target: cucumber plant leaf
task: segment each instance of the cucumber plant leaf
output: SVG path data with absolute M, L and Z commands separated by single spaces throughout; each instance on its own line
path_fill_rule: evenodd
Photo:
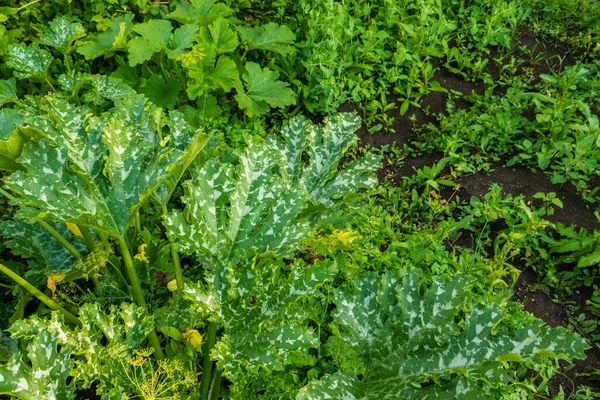
M 169 42 L 165 51 L 167 55 L 170 59 L 175 59 L 184 54 L 187 50 L 193 46 L 195 37 L 198 31 L 198 27 L 194 25 L 183 25 L 174 31 L 169 40 Z
M 344 370 L 312 382 L 298 394 L 297 399 L 303 400 L 327 398 L 374 399 L 420 398 L 424 399 L 489 398 L 481 393 L 480 386 L 497 384 L 509 380 L 501 362 L 510 361 L 525 362 L 539 356 L 561 359 L 585 358 L 584 352 L 588 347 L 584 340 L 564 328 L 550 328 L 540 321 L 527 322 L 513 330 L 501 325 L 505 316 L 497 305 L 474 305 L 471 310 L 464 310 L 464 305 L 469 303 L 467 298 L 468 286 L 472 278 L 459 275 L 448 278 L 435 278 L 429 289 L 414 269 L 403 274 L 388 272 L 379 278 L 372 272 L 359 277 L 355 291 L 340 289 L 336 290 L 334 318 L 338 334 L 329 340 L 336 343 L 336 355 L 341 365 L 352 365 Z
M 245 65 L 246 72 L 242 75 L 244 85 L 237 83 L 236 88 L 237 93 L 235 97 L 240 107 L 245 110 L 249 117 L 265 114 L 273 107 L 282 108 L 296 103 L 294 92 L 290 89 L 288 84 L 278 80 L 279 73 L 266 68 L 262 68 L 257 64 L 253 62 L 247 62 Z
M 239 43 L 237 35 L 230 27 L 228 22 L 223 18 L 219 18 L 207 27 L 202 27 L 200 30 L 200 39 L 212 47 L 217 54 L 220 54 L 234 51 L 237 47 Z
M 188 95 L 192 100 L 204 94 L 217 89 L 223 89 L 226 93 L 239 83 L 239 74 L 235 62 L 230 58 L 226 56 L 219 56 L 217 60 L 216 52 L 211 46 L 205 43 L 199 43 L 193 47 L 190 52 L 182 56 L 182 64 L 187 71 L 189 78 L 187 88 Z
M 153 102 L 156 106 L 168 109 L 173 109 L 179 98 L 179 94 L 182 89 L 181 85 L 177 79 L 170 78 L 167 82 L 161 75 L 152 75 L 146 82 L 144 87 L 141 89 L 148 99 Z
M 232 11 L 226 4 L 212 0 L 192 0 L 189 2 L 178 2 L 175 10 L 167 15 L 166 18 L 172 19 L 184 24 L 196 24 L 199 26 L 206 26 L 208 25 L 220 17 L 225 17 L 231 14 Z
M 299 352 L 304 353 L 318 345 L 319 341 L 314 329 L 305 324 L 311 315 L 300 299 L 315 296 L 319 286 L 325 282 L 332 279 L 337 270 L 335 263 L 328 261 L 319 262 L 309 266 L 304 266 L 302 260 L 290 265 L 291 270 L 288 276 L 275 277 L 276 269 L 269 265 L 257 266 L 241 269 L 236 266 L 226 267 L 222 265 L 215 269 L 209 279 L 210 283 L 207 288 L 197 285 L 186 287 L 185 292 L 193 307 L 217 316 L 226 333 L 215 346 L 211 356 L 218 361 L 219 368 L 224 368 L 224 374 L 233 381 L 243 368 L 255 369 L 260 367 L 279 371 L 292 362 L 293 354 Z
M 43 79 L 47 77 L 49 67 L 53 59 L 49 52 L 40 48 L 38 44 L 32 44 L 28 46 L 21 43 L 9 45 L 8 52 L 7 66 L 13 69 L 13 73 L 17 78 L 24 79 Z
M 272 51 L 283 55 L 291 53 L 295 50 L 293 44 L 296 39 L 295 35 L 286 25 L 279 25 L 273 22 L 272 22 L 255 27 L 246 27 L 240 26 L 237 29 L 241 37 L 246 43 L 249 49 L 258 49 Z
M 130 66 L 135 66 L 149 60 L 154 54 L 166 49 L 171 37 L 172 24 L 166 20 L 154 19 L 143 23 L 134 25 L 132 31 L 141 35 L 128 41 L 127 46 Z

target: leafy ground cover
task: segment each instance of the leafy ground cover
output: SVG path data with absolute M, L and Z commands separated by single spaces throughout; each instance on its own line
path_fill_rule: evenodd
M 600 271 L 600 122 L 600 1 L 530 0 L 307 1 L 200 0 L 8 1 L 0 8 L 0 167 L 4 172 L 2 188 L 0 291 L 4 304 L 0 316 L 0 395 L 26 399 L 546 399 L 600 399 Z

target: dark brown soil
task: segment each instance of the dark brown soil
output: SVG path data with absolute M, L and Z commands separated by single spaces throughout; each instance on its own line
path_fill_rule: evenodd
M 524 309 L 542 320 L 552 327 L 569 327 L 569 315 L 561 304 L 556 303 L 543 291 L 534 289 L 537 283 L 537 277 L 534 271 L 530 268 L 524 268 L 514 288 L 514 294 L 512 300 L 520 302 L 524 304 Z M 600 350 L 593 348 L 586 351 L 586 359 L 582 360 L 574 360 L 574 368 L 570 369 L 566 368 L 568 364 L 562 361 L 560 372 L 553 377 L 548 384 L 550 393 L 554 395 L 558 394 L 561 388 L 567 396 L 571 393 L 580 385 L 586 385 L 596 392 L 600 391 L 600 382 L 582 374 L 588 372 L 592 369 L 600 369 Z M 586 296 L 576 296 L 581 303 Z
M 570 53 L 567 49 L 561 46 L 556 46 L 543 40 L 543 38 L 537 36 L 529 31 L 522 29 L 519 35 L 518 43 L 526 48 L 525 52 L 518 50 L 519 55 L 526 61 L 519 69 L 519 74 L 527 73 L 526 68 L 533 68 L 532 72 L 535 82 L 539 81 L 539 75 L 562 71 L 565 67 L 574 65 L 577 59 L 574 55 Z
M 504 194 L 523 195 L 528 199 L 536 193 L 541 192 L 546 193 L 555 192 L 557 196 L 563 203 L 563 209 L 556 208 L 554 215 L 546 217 L 551 221 L 560 222 L 568 226 L 572 224 L 585 228 L 589 231 L 600 228 L 599 224 L 592 210 L 588 208 L 586 203 L 577 193 L 575 188 L 570 184 L 554 185 L 547 176 L 541 173 L 534 173 L 525 168 L 517 166 L 509 167 L 497 165 L 494 171 L 488 175 L 479 174 L 462 177 L 459 181 L 462 186 L 460 193 L 462 197 L 467 199 L 473 196 L 481 197 L 487 193 L 491 185 L 495 183 L 503 187 Z
M 527 199 L 539 192 L 546 193 L 555 192 L 564 205 L 563 209 L 555 208 L 554 215 L 546 217 L 551 221 L 585 228 L 589 231 L 600 229 L 600 225 L 593 212 L 571 184 L 553 185 L 547 176 L 540 172 L 536 173 L 520 166 L 508 167 L 498 162 L 490 174 L 479 174 L 461 177 L 459 181 L 461 185 L 458 195 L 462 199 L 468 200 L 472 196 L 483 197 L 494 183 L 501 186 L 505 194 L 524 195 Z M 437 125 L 437 115 L 444 113 L 450 94 L 456 106 L 463 109 L 469 106 L 468 96 L 472 94 L 482 94 L 486 88 L 483 82 L 469 82 L 445 69 L 436 59 L 433 64 L 438 68 L 433 78 L 449 93 L 431 92 L 422 99 L 422 108 L 410 107 L 405 116 L 399 116 L 397 110 L 390 111 L 389 116 L 395 118 L 393 126 L 394 132 L 381 131 L 371 135 L 365 126 L 358 133 L 360 147 L 381 147 L 385 145 L 394 145 L 401 149 L 410 142 L 411 137 L 416 131 L 429 124 Z M 536 289 L 538 280 L 534 271 L 528 267 L 522 273 L 514 289 L 513 300 L 523 303 L 526 310 L 547 323 L 551 327 L 570 327 L 569 320 L 571 308 L 565 305 L 569 301 L 579 306 L 578 310 L 584 310 L 586 301 L 591 295 L 591 290 L 584 288 L 570 299 L 564 299 L 561 303 L 553 301 L 545 292 Z M 564 48 L 550 45 L 540 38 L 522 29 L 517 44 L 505 57 L 515 56 L 521 62 L 517 70 L 517 74 L 531 76 L 530 85 L 539 81 L 539 75 L 557 72 L 576 63 L 576 58 Z M 563 369 L 549 383 L 550 395 L 557 395 L 562 386 L 566 398 L 580 385 L 586 385 L 596 392 L 600 392 L 600 383 L 584 375 L 591 368 L 600 369 L 600 352 L 596 347 L 586 352 L 586 360 L 575 360 L 573 369 Z M 413 175 L 415 170 L 436 163 L 444 155 L 440 154 L 425 154 L 419 157 L 407 157 L 400 164 L 386 165 L 379 173 L 379 179 L 397 185 L 403 177 Z M 494 81 L 496 94 L 501 94 L 506 90 L 496 82 L 500 76 L 501 66 L 495 61 L 500 59 L 497 53 L 489 58 L 487 71 Z M 359 110 L 355 104 L 344 104 L 339 111 Z M 391 95 L 387 103 L 397 101 Z
M 414 131 L 429 124 L 437 125 L 437 115 L 445 113 L 446 109 L 446 104 L 450 96 L 454 99 L 455 105 L 464 109 L 470 105 L 465 98 L 472 94 L 482 94 L 486 88 L 483 82 L 467 82 L 460 76 L 452 73 L 440 64 L 439 60 L 433 60 L 432 64 L 437 67 L 433 80 L 437 81 L 448 93 L 432 91 L 422 98 L 420 108 L 411 106 L 405 115 L 399 115 L 398 110 L 387 111 L 388 116 L 394 119 L 392 126 L 393 132 L 382 130 L 371 135 L 365 125 L 356 133 L 359 138 L 359 147 L 380 147 L 385 145 L 394 144 L 400 148 L 407 144 Z M 357 111 L 363 117 L 358 105 L 351 103 L 345 103 L 338 108 L 339 112 Z M 387 100 L 388 104 L 393 103 L 398 104 L 397 96 L 390 95 Z

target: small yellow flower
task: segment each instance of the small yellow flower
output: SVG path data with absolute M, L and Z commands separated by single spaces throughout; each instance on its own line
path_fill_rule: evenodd
M 148 348 L 137 349 L 132 352 L 135 352 L 133 353 L 142 357 L 149 357 L 154 353 L 155 349 L 151 347 L 146 347 Z
M 47 278 L 47 286 L 52 292 L 54 294 L 56 290 L 56 283 L 64 280 L 65 277 L 66 276 L 58 273 L 56 273 L 51 276 Z
M 147 360 L 147 358 L 137 355 L 128 360 L 128 363 L 133 366 L 136 367 L 142 366 Z
M 170 281 L 169 281 L 167 285 L 168 290 L 172 292 L 176 291 L 177 289 L 177 281 L 178 280 L 174 279 Z
M 148 246 L 147 244 L 141 244 L 138 249 L 138 255 L 137 253 L 134 257 L 135 259 L 145 263 L 148 264 L 149 264 L 149 260 L 146 255 L 145 250 Z
M 192 346 L 197 347 L 201 346 L 203 342 L 203 337 L 197 330 L 193 329 L 189 331 L 184 333 L 183 332 L 183 337 L 188 340 L 188 341 Z
M 76 224 L 68 222 L 65 222 L 65 223 L 70 231 L 76 236 L 79 237 L 83 237 L 83 236 L 79 228 Z
M 177 57 L 177 60 L 181 62 L 183 67 L 190 69 L 198 63 L 200 62 L 206 57 L 207 53 L 206 49 L 201 45 L 195 45 L 190 52 L 181 55 Z

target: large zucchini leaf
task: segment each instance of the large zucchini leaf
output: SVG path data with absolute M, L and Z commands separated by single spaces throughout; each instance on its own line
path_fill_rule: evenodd
M 6 181 L 6 186 L 20 195 L 15 202 L 27 209 L 20 214 L 33 219 L 51 219 L 83 224 L 115 236 L 121 236 L 128 226 L 134 211 L 162 182 L 168 178 L 184 152 L 174 147 L 164 145 L 160 110 L 147 107 L 143 97 L 131 94 L 116 101 L 113 109 L 99 117 L 93 116 L 87 108 L 73 106 L 63 100 L 48 98 L 40 105 L 41 117 L 31 117 L 30 129 L 43 133 L 44 139 L 27 142 L 19 161 L 27 170 L 14 173 Z M 189 143 L 195 132 L 185 131 Z M 171 131 L 178 129 L 167 124 Z
M 269 144 L 281 152 L 284 163 L 284 169 L 288 185 L 292 187 L 301 186 L 308 194 L 311 202 L 329 207 L 335 206 L 345 194 L 357 192 L 362 189 L 375 187 L 378 182 L 374 171 L 382 167 L 380 157 L 372 153 L 368 153 L 364 156 L 348 163 L 344 168 L 339 168 L 340 162 L 351 145 L 356 142 L 357 137 L 354 133 L 361 125 L 360 118 L 355 114 L 343 113 L 325 119 L 324 124 L 320 126 L 312 124 L 307 118 L 301 117 L 294 118 L 282 128 L 282 140 L 272 135 L 268 140 Z M 306 162 L 302 162 L 303 154 L 306 155 Z
M 313 126 L 307 119 L 300 117 L 292 119 L 283 129 L 284 140 L 272 138 L 264 142 L 252 142 L 238 158 L 238 164 L 235 168 L 223 158 L 216 157 L 208 160 L 196 173 L 195 179 L 186 182 L 187 195 L 183 199 L 186 206 L 183 211 L 174 211 L 165 217 L 164 222 L 168 232 L 183 253 L 197 256 L 208 266 L 213 266 L 220 262 L 235 263 L 254 254 L 270 252 L 281 257 L 289 256 L 310 233 L 307 220 L 300 217 L 302 211 L 311 203 L 334 207 L 344 196 L 362 189 L 375 187 L 377 179 L 373 171 L 381 165 L 379 157 L 370 154 L 350 163 L 347 168 L 339 170 L 338 165 L 345 152 L 356 138 L 354 131 L 359 127 L 359 121 L 355 114 L 341 114 L 328 120 L 323 128 Z M 307 161 L 303 161 L 302 154 L 307 154 Z
M 75 381 L 87 389 L 94 381 L 98 384 L 97 390 L 105 400 L 120 399 L 137 393 L 136 382 L 131 379 L 133 366 L 129 361 L 144 344 L 146 336 L 153 326 L 153 320 L 142 309 L 130 304 L 122 304 L 120 308 L 112 306 L 108 313 L 103 312 L 97 304 L 91 303 L 80 307 L 81 328 L 72 329 L 64 323 L 60 314 L 53 313 L 51 319 L 42 319 L 36 316 L 15 322 L 9 329 L 12 337 L 28 343 L 26 354 L 16 353 L 6 366 L 0 366 L 0 393 L 7 393 L 23 399 L 66 400 L 75 398 Z M 68 376 L 74 377 L 72 382 L 67 384 Z
M 251 369 L 264 368 L 281 371 L 302 353 L 319 345 L 319 340 L 313 328 L 307 326 L 310 313 L 300 300 L 315 297 L 319 286 L 331 279 L 338 269 L 333 262 L 319 262 L 305 268 L 300 260 L 292 265 L 288 276 L 281 276 L 275 267 L 268 265 L 260 267 L 243 268 L 218 266 L 209 277 L 209 286 L 191 285 L 185 289 L 186 295 L 192 302 L 192 307 L 217 317 L 218 322 L 222 324 L 225 334 L 215 346 L 212 356 L 225 371 L 225 375 L 234 381 L 242 367 Z
M 6 365 L 0 365 L 0 394 L 10 394 L 20 399 L 28 400 L 33 399 L 47 400 L 74 399 L 75 385 L 67 383 L 67 379 L 73 366 L 73 362 L 70 358 L 71 350 L 70 346 L 63 346 L 58 350 L 59 341 L 57 332 L 42 331 L 27 345 L 26 354 L 29 362 L 24 361 L 21 353 L 15 353 Z
M 136 393 L 135 383 L 129 377 L 131 370 L 128 360 L 144 345 L 147 334 L 153 329 L 154 323 L 153 318 L 147 315 L 144 310 L 132 304 L 124 303 L 119 308 L 112 306 L 108 313 L 103 312 L 98 305 L 93 303 L 84 305 L 80 310 L 80 318 L 84 327 L 76 330 L 73 334 L 69 336 L 69 340 L 77 355 L 73 372 L 74 378 L 82 383 L 84 387 L 89 387 L 93 381 L 97 383 L 97 393 L 101 393 L 104 400 L 122 399 L 124 393 L 131 394 Z
M 566 359 L 583 358 L 587 345 L 581 337 L 563 328 L 550 328 L 541 321 L 526 323 L 512 331 L 500 324 L 505 317 L 497 305 L 475 305 L 470 311 L 465 309 L 470 278 L 458 275 L 448 279 L 436 278 L 430 288 L 423 288 L 425 283 L 414 270 L 403 276 L 396 272 L 388 272 L 379 279 L 373 272 L 359 278 L 355 291 L 340 289 L 336 292 L 334 318 L 340 334 L 333 337 L 341 364 L 350 367 L 312 382 L 298 394 L 297 400 L 334 399 L 474 399 L 495 398 L 492 392 L 484 390 L 509 380 L 502 362 L 531 360 L 538 356 Z

